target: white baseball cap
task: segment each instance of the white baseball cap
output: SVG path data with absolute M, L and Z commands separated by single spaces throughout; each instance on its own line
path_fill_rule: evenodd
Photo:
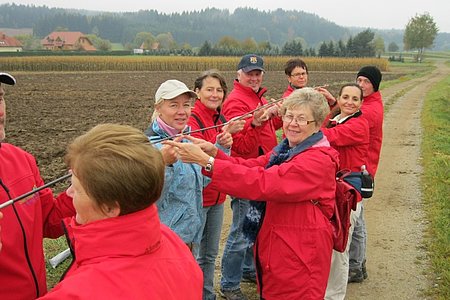
M 180 95 L 185 93 L 189 94 L 190 97 L 195 98 L 197 97 L 197 94 L 193 91 L 188 88 L 183 82 L 176 80 L 168 80 L 163 83 L 160 86 L 156 92 L 155 97 L 155 104 L 160 102 L 163 100 L 169 100 L 174 98 Z
M 4 83 L 10 85 L 14 85 L 16 82 L 15 78 L 11 75 L 7 73 L 1 73 L 0 71 L 0 83 Z

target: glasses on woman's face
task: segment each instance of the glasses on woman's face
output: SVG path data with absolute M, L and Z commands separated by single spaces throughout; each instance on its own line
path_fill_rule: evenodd
M 311 123 L 315 122 L 315 120 L 308 120 L 301 118 L 293 117 L 295 116 L 287 114 L 282 117 L 282 120 L 287 123 L 290 123 L 294 121 L 297 125 L 301 126 L 305 126 L 310 124 Z
M 298 78 L 307 76 L 307 72 L 300 72 L 298 73 L 294 73 L 289 76 L 293 77 Z

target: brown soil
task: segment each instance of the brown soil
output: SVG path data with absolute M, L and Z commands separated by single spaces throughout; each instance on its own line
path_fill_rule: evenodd
M 405 94 L 391 105 L 385 117 L 383 150 L 379 169 L 376 180 L 376 195 L 366 203 L 366 216 L 369 240 L 367 253 L 369 278 L 361 284 L 350 284 L 347 299 L 423 299 L 421 291 L 430 285 L 425 272 L 429 263 L 422 245 L 422 234 L 426 222 L 422 212 L 419 179 L 421 173 L 420 166 L 420 112 L 424 94 L 449 70 L 440 63 L 438 69 L 425 78 L 400 84 L 382 91 L 385 102 L 400 90 L 405 90 Z M 35 156 L 46 182 L 66 173 L 63 157 L 67 143 L 74 138 L 99 123 L 110 122 L 128 124 L 144 130 L 147 126 L 155 90 L 162 81 L 173 78 L 181 80 L 191 86 L 198 73 L 154 72 L 88 72 L 84 73 L 15 73 L 18 83 L 15 87 L 6 86 L 8 111 L 7 141 L 24 148 Z M 334 94 L 342 83 L 354 81 L 354 73 L 331 73 L 311 72 L 310 77 L 310 86 L 333 83 L 330 88 Z M 269 89 L 268 97 L 278 98 L 287 84 L 283 72 L 268 72 L 264 83 Z M 226 203 L 226 214 L 221 247 L 225 241 L 231 219 L 229 203 Z M 254 285 L 243 283 L 243 289 L 250 299 L 257 299 Z M 231 89 L 234 72 L 226 72 L 225 75 Z M 220 274 L 220 257 L 217 262 L 217 285 Z M 399 75 L 384 75 L 385 80 Z M 65 185 L 59 185 L 56 190 L 62 189 Z

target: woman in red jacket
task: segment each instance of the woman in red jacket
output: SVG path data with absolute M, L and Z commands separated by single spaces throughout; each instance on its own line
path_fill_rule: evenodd
M 340 169 L 348 169 L 353 172 L 351 177 L 349 177 L 349 183 L 353 184 L 358 191 L 361 191 L 361 170 L 366 166 L 368 161 L 369 139 L 369 125 L 367 121 L 363 116 L 360 110 L 363 100 L 363 92 L 359 85 L 352 82 L 341 87 L 337 101 L 338 107 L 337 114 L 327 122 L 327 128 L 322 128 L 322 131 L 329 141 L 332 147 L 336 149 L 339 153 L 340 161 Z M 346 250 L 342 253 L 333 250 L 331 269 L 325 299 L 330 300 L 344 300 L 347 286 L 349 267 L 349 255 L 350 241 L 356 220 L 359 216 L 361 209 L 361 197 L 356 210 L 351 212 L 351 226 Z
M 266 205 L 255 212 L 252 219 L 256 224 L 258 231 L 254 247 L 259 291 L 261 299 L 323 299 L 329 273 L 333 243 L 332 238 L 332 229 L 329 221 L 335 202 L 335 174 L 338 164 L 338 153 L 332 148 L 320 130 L 321 125 L 329 111 L 327 101 L 320 93 L 309 88 L 304 88 L 293 92 L 283 103 L 281 112 L 286 138 L 270 152 L 257 158 L 247 159 L 227 156 L 208 143 L 193 139 L 196 144 L 183 144 L 170 141 L 166 142 L 176 148 L 182 160 L 196 163 L 204 167 L 204 173 L 212 177 L 212 185 L 221 191 L 234 196 L 265 203 Z
M 203 297 L 204 300 L 216 299 L 214 288 L 214 281 L 215 261 L 218 254 L 220 238 L 223 220 L 225 194 L 207 186 L 203 191 L 203 213 L 202 236 L 200 246 L 197 255 L 197 260 L 204 274 Z M 228 90 L 225 79 L 216 70 L 210 70 L 205 72 L 195 80 L 194 89 L 198 96 L 191 113 L 188 123 L 192 131 L 223 124 L 226 122 L 225 118 L 221 113 L 221 107 Z M 246 120 L 239 120 L 231 123 L 223 127 L 218 127 L 193 133 L 192 136 L 222 146 L 224 151 L 229 155 L 231 146 L 228 139 L 224 139 L 221 133 L 225 130 L 232 134 L 242 130 Z
M 202 287 L 202 276 L 201 271 L 188 248 L 180 238 L 159 220 L 155 202 L 159 197 L 163 188 L 165 164 L 159 151 L 150 144 L 147 137 L 139 130 L 129 126 L 104 124 L 95 127 L 69 145 L 66 160 L 72 171 L 72 183 L 67 192 L 73 199 L 76 216 L 65 222 L 68 234 L 68 241 L 74 257 L 74 261 L 62 281 L 42 299 L 189 299 L 196 300 L 201 299 Z

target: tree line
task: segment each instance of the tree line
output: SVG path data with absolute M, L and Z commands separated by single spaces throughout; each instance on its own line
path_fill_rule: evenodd
M 369 29 L 364 30 L 353 36 L 349 30 L 326 20 L 316 15 L 294 10 L 261 11 L 250 8 L 238 8 L 232 14 L 227 10 L 209 8 L 198 11 L 168 14 L 160 13 L 155 10 L 143 10 L 136 12 L 114 13 L 97 13 L 81 10 L 72 10 L 11 4 L 0 5 L 0 27 L 19 28 L 32 27 L 35 35 L 19 37 L 26 49 L 40 49 L 39 39 L 54 31 L 80 31 L 86 33 L 97 49 L 105 51 L 111 50 L 111 43 L 121 43 L 128 49 L 143 48 L 146 54 L 155 55 L 196 55 L 209 56 L 213 55 L 236 56 L 251 52 L 263 55 L 363 57 L 381 56 L 385 50 L 385 43 L 382 36 Z M 418 49 L 420 56 L 426 48 L 432 47 L 438 30 L 431 16 L 425 14 L 411 19 L 406 27 L 403 42 L 406 50 Z M 396 51 L 400 47 L 394 42 L 389 42 L 388 51 Z

